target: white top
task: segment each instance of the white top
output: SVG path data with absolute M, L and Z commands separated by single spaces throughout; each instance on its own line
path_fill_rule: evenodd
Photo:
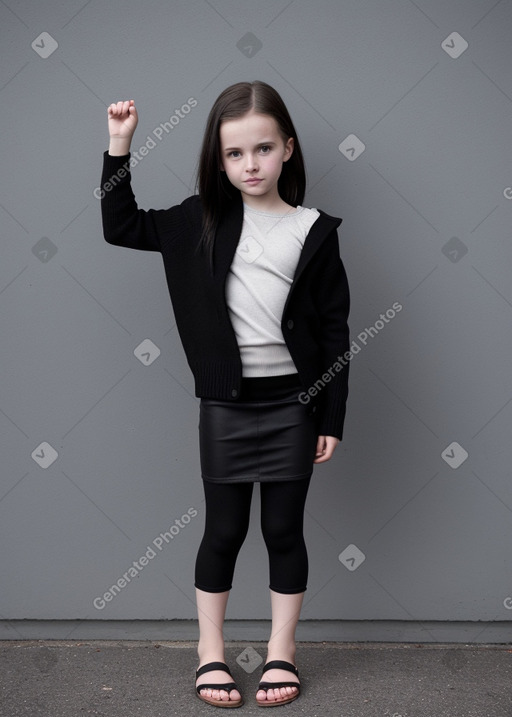
M 246 377 L 267 376 L 297 373 L 296 368 L 286 345 L 281 329 L 282 313 L 306 237 L 312 225 L 320 215 L 317 209 L 310 209 L 299 206 L 285 214 L 273 214 L 253 209 L 244 203 L 244 219 L 240 239 L 226 281 L 226 302 L 239 347 L 242 361 L 242 375 Z

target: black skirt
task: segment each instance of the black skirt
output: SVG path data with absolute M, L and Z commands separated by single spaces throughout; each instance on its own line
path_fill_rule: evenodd
M 237 402 L 205 398 L 200 399 L 199 436 L 201 471 L 203 480 L 215 482 L 259 482 L 293 480 L 304 478 L 312 474 L 317 442 L 316 416 L 308 410 L 308 406 L 300 402 L 299 395 L 304 389 L 297 373 L 269 377 L 243 378 L 240 396 Z

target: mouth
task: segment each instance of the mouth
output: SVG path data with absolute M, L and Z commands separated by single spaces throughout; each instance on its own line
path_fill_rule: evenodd
M 245 183 L 250 184 L 258 184 L 258 183 L 263 180 L 259 178 L 250 178 L 252 179 L 245 180 L 244 184 Z

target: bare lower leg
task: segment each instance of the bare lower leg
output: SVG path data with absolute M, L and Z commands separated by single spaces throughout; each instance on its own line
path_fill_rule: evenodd
M 229 596 L 229 591 L 218 593 L 207 592 L 196 588 L 196 600 L 198 612 L 199 633 L 198 652 L 199 663 L 198 667 L 213 661 L 225 662 L 223 627 L 227 603 Z M 212 670 L 202 675 L 197 679 L 196 684 L 209 683 L 225 683 L 232 682 L 232 678 L 226 672 L 219 670 Z M 233 690 L 229 693 L 224 690 L 214 690 L 207 688 L 200 692 L 205 696 L 221 700 L 240 700 L 240 695 L 237 690 Z
M 296 628 L 300 615 L 304 594 L 305 593 L 287 594 L 280 593 L 270 590 L 272 615 L 272 625 L 271 634 L 268 643 L 268 648 L 267 661 L 275 659 L 284 659 L 293 663 L 295 656 L 295 636 Z
M 208 592 L 196 588 L 196 601 L 198 613 L 199 634 L 198 651 L 200 665 L 211 661 L 224 660 L 224 646 L 223 627 L 226 609 L 230 591 L 226 591 L 218 593 Z
M 295 664 L 295 634 L 303 601 L 304 593 L 288 594 L 278 593 L 271 590 L 272 624 L 271 635 L 268 642 L 267 663 L 273 660 L 284 660 Z M 260 701 L 278 701 L 297 692 L 297 688 L 287 687 L 267 691 L 259 690 L 255 698 Z M 264 680 L 269 682 L 294 681 L 299 682 L 293 673 L 279 669 L 271 669 L 265 673 Z

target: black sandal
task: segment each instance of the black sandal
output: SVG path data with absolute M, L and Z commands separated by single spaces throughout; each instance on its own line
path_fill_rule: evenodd
M 229 692 L 234 689 L 240 691 L 235 682 L 220 684 L 201 684 L 196 687 L 197 695 L 201 700 L 209 704 L 223 708 L 234 708 L 243 705 L 243 699 L 235 700 L 217 700 L 200 694 L 200 690 L 207 688 L 211 689 L 222 690 Z M 226 672 L 232 678 L 229 668 L 224 662 L 210 662 L 197 669 L 196 674 L 196 679 L 206 672 L 216 670 L 221 670 Z
M 272 707 L 288 703 L 296 699 L 300 694 L 300 683 L 294 682 L 270 682 L 260 681 L 258 688 L 267 692 L 268 689 L 274 689 L 282 687 L 297 687 L 297 693 L 279 700 L 267 700 L 264 702 L 256 700 L 257 704 L 262 707 Z M 267 671 L 271 669 L 282 669 L 287 670 L 299 677 L 298 669 L 292 664 L 288 662 L 280 660 L 275 660 L 264 665 L 262 676 Z

